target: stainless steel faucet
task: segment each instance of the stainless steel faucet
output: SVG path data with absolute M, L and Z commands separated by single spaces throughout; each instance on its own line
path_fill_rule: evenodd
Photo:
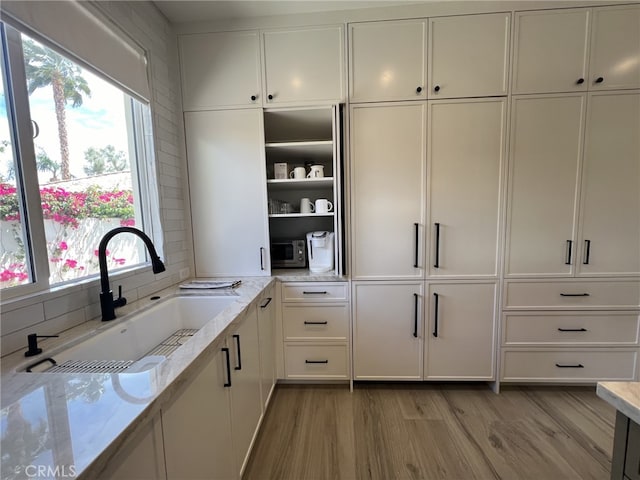
M 101 240 L 99 246 L 98 253 L 101 287 L 100 300 L 102 316 L 102 321 L 108 321 L 116 318 L 115 312 L 115 308 L 120 307 L 126 304 L 126 298 L 122 297 L 122 292 L 120 287 L 119 292 L 119 297 L 114 300 L 112 291 L 109 283 L 106 253 L 107 244 L 111 238 L 120 233 L 131 233 L 136 235 L 142 239 L 148 251 L 151 258 L 153 274 L 164 272 L 166 268 L 160 259 L 151 240 L 145 233 L 138 229 L 131 227 L 118 227 L 107 232 Z

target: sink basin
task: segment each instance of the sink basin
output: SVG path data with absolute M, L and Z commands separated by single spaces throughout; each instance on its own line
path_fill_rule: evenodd
M 32 371 L 67 372 L 106 372 L 143 371 L 154 367 L 188 340 L 201 328 L 237 299 L 237 296 L 183 296 L 171 297 L 100 332 L 88 339 L 50 356 L 58 364 L 53 367 L 49 362 L 39 366 Z

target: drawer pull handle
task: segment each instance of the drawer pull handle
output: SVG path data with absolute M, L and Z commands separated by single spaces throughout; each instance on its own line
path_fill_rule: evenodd
M 232 385 L 231 378 L 230 359 L 230 355 L 229 348 L 225 347 L 221 349 L 223 353 L 224 352 L 226 360 L 226 368 L 227 380 L 224 384 L 223 386 L 226 387 L 231 387 Z
M 242 370 L 241 350 L 240 343 L 240 336 L 239 334 L 235 334 L 231 336 L 235 339 L 237 350 L 236 348 L 237 356 L 237 365 L 233 368 L 236 370 Z
M 303 294 L 306 295 L 325 295 L 329 293 L 326 291 L 303 291 Z
M 304 321 L 304 324 L 307 325 L 327 325 L 328 323 L 328 321 Z
M 415 247 L 414 264 L 414 268 L 419 268 L 419 225 L 418 223 L 414 223 L 415 235 Z
M 587 239 L 585 240 L 584 241 L 585 247 L 585 251 L 583 263 L 584 265 L 588 265 L 590 260 L 590 249 L 591 241 Z
M 416 338 L 418 337 L 418 303 L 419 295 L 415 293 L 414 294 L 414 324 L 413 337 Z
M 577 328 L 573 329 L 569 328 L 558 328 L 558 331 L 563 332 L 587 332 L 588 330 L 584 328 Z
M 432 333 L 433 336 L 437 338 L 438 336 L 438 327 L 439 315 L 438 317 L 439 311 L 439 294 L 435 293 L 433 294 L 434 298 L 434 329 Z
M 435 229 L 435 259 L 433 267 L 436 268 L 440 268 L 439 257 L 440 259 L 440 223 L 434 223 Z
M 560 296 L 565 297 L 589 297 L 590 295 L 589 293 L 585 293 L 573 294 L 560 293 Z
M 565 264 L 567 265 L 571 265 L 572 263 L 572 244 L 573 244 L 572 240 L 567 240 L 566 243 L 566 259 Z
M 268 297 L 263 305 L 262 305 L 259 307 L 263 309 L 265 308 L 271 303 L 272 299 L 272 297 Z
M 561 368 L 585 368 L 584 365 L 580 364 L 569 364 L 565 365 L 556 363 L 556 367 Z
M 328 364 L 328 360 L 305 360 L 305 363 L 308 364 Z

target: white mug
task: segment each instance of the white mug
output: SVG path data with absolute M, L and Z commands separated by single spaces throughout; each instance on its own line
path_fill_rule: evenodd
M 296 167 L 290 172 L 289 177 L 293 179 L 305 179 L 306 177 L 306 171 L 304 167 Z
M 324 166 L 322 165 L 314 165 L 310 166 L 310 171 L 308 175 L 307 174 L 307 178 L 323 178 L 324 176 Z
M 316 213 L 328 213 L 332 211 L 333 209 L 333 205 L 329 200 L 325 199 L 317 199 L 315 202 L 315 209 Z
M 310 200 L 309 198 L 301 198 L 300 205 L 300 213 L 306 214 L 315 212 L 315 208 L 313 204 Z

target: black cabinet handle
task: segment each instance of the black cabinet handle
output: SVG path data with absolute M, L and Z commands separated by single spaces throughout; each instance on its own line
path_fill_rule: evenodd
M 439 92 L 441 87 L 439 85 L 435 85 L 434 90 L 435 92 Z
M 418 94 L 422 92 L 422 87 L 420 86 L 419 85 L 416 89 L 416 91 Z
M 590 247 L 591 241 L 589 240 L 585 240 L 585 253 L 583 261 L 584 266 L 589 264 L 590 254 Z
M 415 247 L 414 264 L 414 268 L 419 268 L 419 225 L 418 223 L 414 223 L 415 237 Z
M 560 296 L 565 297 L 588 297 L 591 295 L 588 293 L 568 294 L 564 293 L 560 293 Z
M 325 295 L 329 293 L 326 291 L 303 291 L 303 294 L 306 295 Z
M 273 95 L 271 94 L 269 94 L 268 97 L 269 100 L 272 100 L 273 99 Z
M 264 254 L 265 250 L 264 247 L 260 247 L 260 266 L 262 271 L 266 270 L 265 269 L 264 264 Z
M 328 364 L 328 360 L 305 360 L 305 363 L 308 364 Z
M 560 364 L 556 363 L 555 366 L 559 368 L 585 368 L 584 365 L 580 364 Z
M 251 95 L 250 99 L 252 100 L 250 101 L 254 101 L 258 98 L 257 97 L 256 95 Z
M 229 348 L 224 347 L 224 348 L 220 349 L 225 353 L 226 359 L 226 367 L 227 379 L 228 381 L 224 383 L 223 387 L 230 387 L 232 386 L 231 379 L 230 358 Z
M 567 240 L 566 243 L 566 259 L 565 264 L 567 265 L 571 265 L 572 263 L 572 247 L 573 241 L 571 240 Z
M 259 307 L 263 309 L 265 308 L 271 303 L 272 299 L 272 297 L 268 297 L 266 301 L 266 303 L 264 303 L 264 304 Z
M 236 370 L 242 370 L 241 354 L 240 339 L 240 335 L 238 334 L 234 334 L 233 337 L 235 339 L 237 350 L 237 365 L 233 368 Z
M 304 324 L 307 325 L 327 325 L 328 323 L 328 321 L 304 321 Z
M 418 299 L 419 295 L 415 293 L 414 294 L 414 328 L 413 335 L 416 339 L 418 336 Z
M 436 236 L 435 243 L 435 257 L 434 268 L 440 268 L 439 264 L 440 246 L 440 223 L 435 223 L 435 238 Z
M 604 78 L 602 76 L 598 77 L 595 81 L 595 83 L 599 84 L 604 82 Z
M 438 337 L 438 333 L 439 311 L 439 294 L 435 293 L 434 294 L 434 329 L 432 333 L 434 337 Z
M 588 330 L 584 328 L 558 328 L 557 330 L 561 332 L 587 332 Z
M 579 85 L 584 83 L 584 78 L 580 78 L 576 81 L 576 85 L 577 84 Z

